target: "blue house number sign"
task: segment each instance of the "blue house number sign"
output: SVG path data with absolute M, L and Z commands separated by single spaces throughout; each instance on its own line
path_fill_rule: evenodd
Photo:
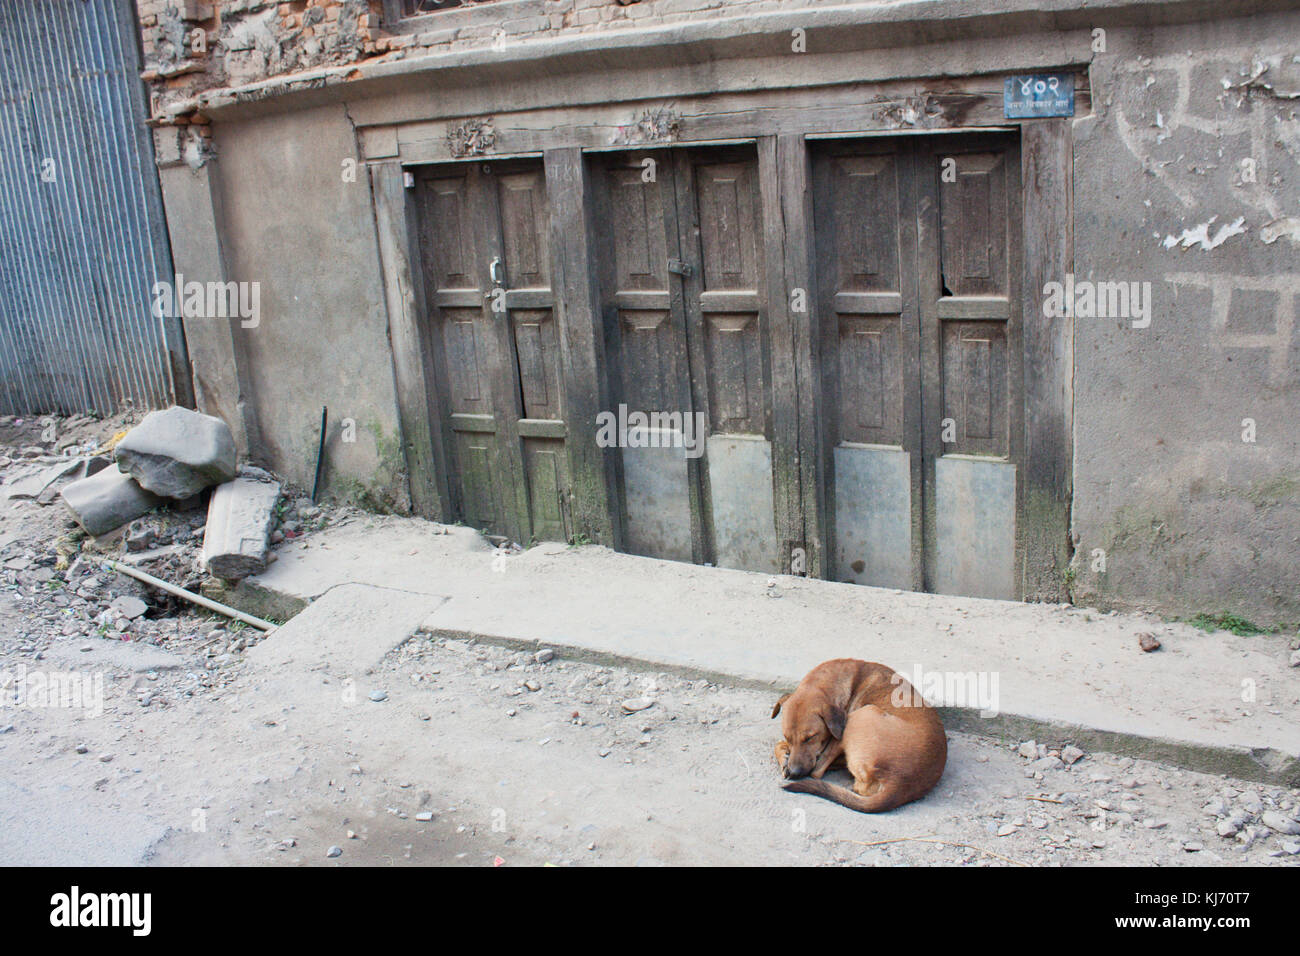
M 1004 117 L 1010 119 L 1053 117 L 1069 117 L 1074 115 L 1074 74 L 1047 74 L 1043 75 L 1016 75 L 1005 78 L 1004 99 Z

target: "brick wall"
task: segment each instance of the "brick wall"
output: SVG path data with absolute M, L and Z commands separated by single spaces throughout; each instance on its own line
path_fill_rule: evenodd
M 262 0 L 137 0 L 143 37 L 145 76 L 153 92 L 153 112 L 157 125 L 204 125 L 206 118 L 182 108 L 199 91 L 238 86 L 318 68 L 371 60 L 408 58 L 467 48 L 524 43 L 546 36 L 573 35 L 806 6 L 843 5 L 847 0 L 464 0 L 461 6 L 410 18 L 386 16 L 387 0 L 291 0 L 285 3 Z M 390 6 L 400 9 L 400 0 Z

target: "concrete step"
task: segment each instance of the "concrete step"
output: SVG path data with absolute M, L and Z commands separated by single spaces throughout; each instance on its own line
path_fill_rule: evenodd
M 248 584 L 279 601 L 307 602 L 342 583 L 362 583 L 448 597 L 417 622 L 426 632 L 530 648 L 550 646 L 574 658 L 669 671 L 782 693 L 822 660 L 845 656 L 885 662 L 913 681 L 943 712 L 948 726 L 1014 742 L 1030 738 L 1164 761 L 1177 766 L 1290 786 L 1300 785 L 1300 670 L 1288 667 L 1288 642 L 1281 636 L 1236 637 L 1136 614 L 1106 614 L 1079 608 L 923 594 L 702 567 L 619 554 L 600 547 L 539 546 L 514 557 L 502 557 L 475 532 L 404 519 L 366 519 L 338 525 L 280 549 L 278 561 Z M 1138 633 L 1154 633 L 1164 646 L 1153 654 L 1140 651 Z

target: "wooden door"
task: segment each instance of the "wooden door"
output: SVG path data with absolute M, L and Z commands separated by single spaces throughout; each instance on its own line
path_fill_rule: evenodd
M 770 355 L 758 165 L 753 149 L 686 150 L 678 159 L 676 183 L 681 245 L 688 258 L 682 278 L 694 408 L 701 417 L 707 439 L 700 472 L 702 512 L 712 563 L 721 567 L 770 572 L 779 571 L 781 563 L 774 514 Z
M 677 433 L 693 413 L 682 288 L 672 268 L 682 268 L 675 192 L 674 155 L 668 150 L 602 154 L 592 158 L 598 253 L 607 364 L 613 408 L 608 410 L 622 421 L 634 412 L 646 415 L 646 425 L 632 428 L 616 456 L 625 550 L 635 554 L 685 561 L 705 561 L 699 513 L 698 470 Z
M 592 158 L 602 303 L 614 413 L 679 416 L 655 420 L 622 448 L 618 458 L 625 549 L 633 553 L 761 571 L 776 570 L 778 559 L 773 506 L 770 394 L 756 157 L 752 150 L 701 149 L 602 154 Z
M 1021 289 L 1021 199 L 1019 150 L 1014 138 L 946 136 L 918 140 L 915 151 L 918 191 L 925 501 L 925 587 L 934 592 L 1016 600 L 1021 590 L 1017 574 L 1021 520 L 1024 400 Z
M 825 447 L 823 461 L 828 503 L 826 518 L 830 576 L 835 580 L 914 590 L 923 586 L 921 392 L 916 230 L 916 176 L 910 144 L 902 140 L 870 140 L 863 142 L 824 145 L 815 157 L 813 181 L 818 278 Z
M 826 525 L 832 578 L 879 586 L 1006 598 L 1019 596 L 1015 577 L 1023 400 L 1019 311 L 1019 159 L 1013 140 L 957 136 L 859 140 L 820 144 L 814 158 L 814 218 L 817 250 L 827 501 Z
M 539 162 L 500 161 L 439 167 L 421 178 L 421 231 L 435 381 L 447 450 L 451 513 L 471 526 L 526 544 L 533 540 L 565 540 L 571 535 L 561 364 L 550 270 L 549 221 L 543 169 Z

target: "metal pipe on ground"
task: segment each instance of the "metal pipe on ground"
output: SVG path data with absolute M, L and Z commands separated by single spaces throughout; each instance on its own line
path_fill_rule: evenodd
M 228 617 L 238 620 L 251 626 L 267 632 L 274 630 L 276 625 L 179 587 L 145 572 L 109 559 L 104 559 L 102 563 L 108 569 L 127 575 L 166 592 Z

